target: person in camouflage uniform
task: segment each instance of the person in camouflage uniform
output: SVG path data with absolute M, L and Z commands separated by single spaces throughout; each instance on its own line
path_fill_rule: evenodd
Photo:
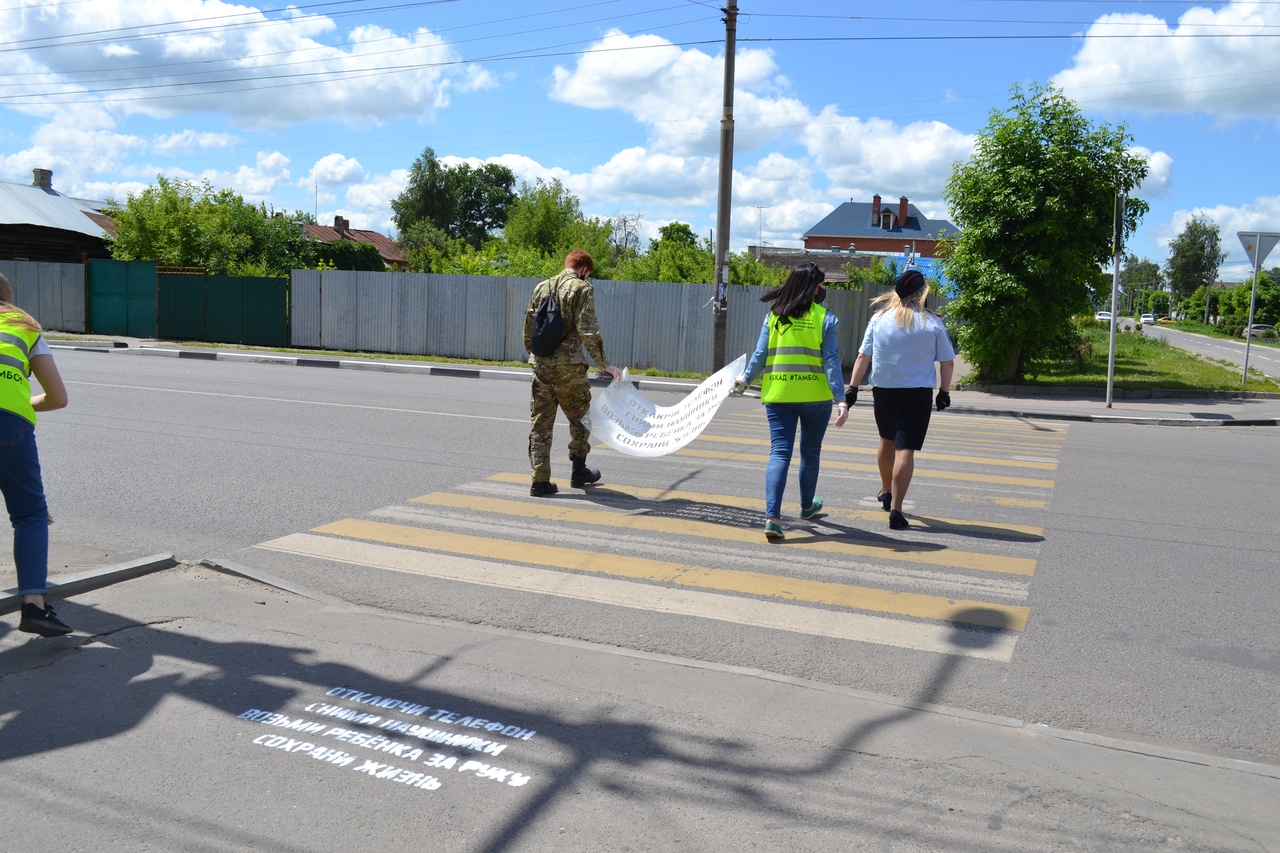
M 535 314 L 552 291 L 556 293 L 565 328 L 565 337 L 555 352 L 548 356 L 530 355 L 529 361 L 533 368 L 529 451 L 532 479 L 530 495 L 540 497 L 556 493 L 559 489 L 551 480 L 550 454 L 557 407 L 563 410 L 570 427 L 569 457 L 572 463 L 571 487 L 580 488 L 600 480 L 600 471 L 586 467 L 586 458 L 590 450 L 589 431 L 582 421 L 591 403 L 591 392 L 587 377 L 587 365 L 582 352 L 584 347 L 603 372 L 617 380 L 622 374 L 606 360 L 595 307 L 593 287 L 588 279 L 594 268 L 594 261 L 587 252 L 577 248 L 567 255 L 563 272 L 539 284 L 535 289 L 525 317 L 524 338 L 526 350 L 530 350 Z

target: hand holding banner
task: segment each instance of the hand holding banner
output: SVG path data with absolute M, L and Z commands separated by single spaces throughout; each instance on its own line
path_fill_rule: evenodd
M 743 354 L 733 362 L 710 376 L 674 407 L 660 407 L 648 400 L 630 383 L 625 368 L 621 379 L 611 383 L 591 404 L 588 425 L 593 437 L 601 439 L 612 448 L 631 456 L 654 457 L 668 454 L 689 444 L 705 429 L 745 368 L 747 356 Z

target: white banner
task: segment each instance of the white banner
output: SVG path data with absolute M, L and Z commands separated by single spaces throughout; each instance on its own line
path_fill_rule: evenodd
M 668 454 L 689 444 L 705 429 L 745 368 L 747 355 L 743 354 L 733 362 L 710 376 L 675 406 L 659 407 L 646 398 L 630 383 L 625 369 L 622 379 L 613 381 L 592 403 L 588 417 L 592 437 L 601 439 L 612 448 L 632 456 L 655 457 Z

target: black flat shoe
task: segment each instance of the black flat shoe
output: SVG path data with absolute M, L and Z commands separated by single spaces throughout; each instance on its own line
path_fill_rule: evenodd
M 881 502 L 885 512 L 890 511 L 891 508 L 892 496 L 890 492 L 885 492 L 877 495 L 877 500 Z
M 904 530 L 910 527 L 909 523 L 903 513 L 897 510 L 890 510 L 889 515 L 889 527 L 894 530 Z

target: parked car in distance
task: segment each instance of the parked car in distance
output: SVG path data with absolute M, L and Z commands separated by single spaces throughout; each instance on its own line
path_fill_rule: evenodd
M 1246 329 L 1241 333 L 1241 337 L 1251 338 L 1270 336 L 1266 333 L 1275 331 L 1275 326 L 1268 324 L 1254 324 Z
M 1140 315 L 1140 323 L 1143 325 L 1151 325 L 1155 323 L 1155 319 L 1153 314 L 1148 313 Z
M 1155 319 L 1155 324 L 1176 325 L 1177 321 L 1167 316 L 1160 316 Z
M 1112 315 L 1110 311 L 1098 311 L 1095 315 L 1095 320 L 1100 321 L 1110 322 L 1112 318 Z

